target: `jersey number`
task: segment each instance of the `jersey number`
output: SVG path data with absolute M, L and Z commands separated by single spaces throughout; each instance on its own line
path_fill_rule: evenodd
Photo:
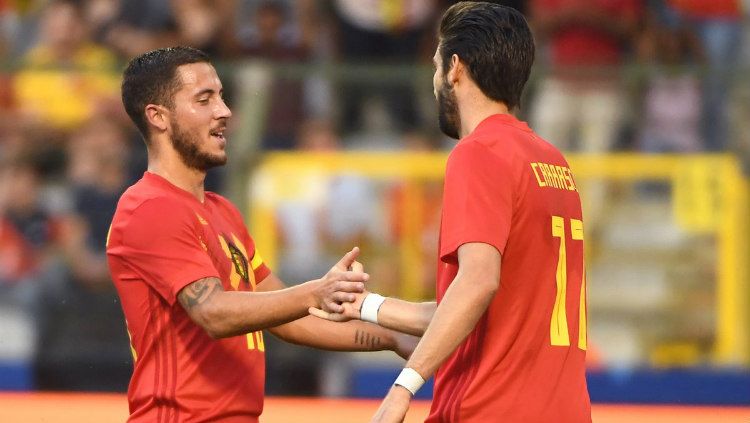
M 265 351 L 265 346 L 263 336 L 263 331 L 257 331 L 251 332 L 246 334 L 247 342 L 247 346 L 249 350 L 254 350 Z
M 565 219 L 559 216 L 552 216 L 552 236 L 560 239 L 559 253 L 556 272 L 556 297 L 551 319 L 550 330 L 550 338 L 552 346 L 570 346 L 570 340 L 566 312 L 567 270 Z M 583 350 L 587 350 L 586 313 L 586 279 L 584 270 L 582 279 L 579 303 L 579 326 L 578 347 Z M 571 239 L 583 241 L 583 225 L 581 220 L 575 219 L 570 219 Z

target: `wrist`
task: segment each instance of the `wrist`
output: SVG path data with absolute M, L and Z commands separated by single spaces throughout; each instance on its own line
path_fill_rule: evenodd
M 394 385 L 390 388 L 388 396 L 402 398 L 407 401 L 410 401 L 414 396 L 409 390 L 404 387 L 400 385 Z
M 298 285 L 298 288 L 302 289 L 302 294 L 304 299 L 303 304 L 307 304 L 307 307 L 321 308 L 322 305 L 319 298 L 318 291 L 322 283 L 322 279 L 315 279 Z
M 425 379 L 415 370 L 406 366 L 401 372 L 397 378 L 394 383 L 394 387 L 402 387 L 412 395 L 415 395 L 420 388 L 424 385 Z
M 360 308 L 360 320 L 376 324 L 378 324 L 378 316 L 379 310 L 384 302 L 386 298 L 378 294 L 372 293 L 368 293 L 365 297 Z

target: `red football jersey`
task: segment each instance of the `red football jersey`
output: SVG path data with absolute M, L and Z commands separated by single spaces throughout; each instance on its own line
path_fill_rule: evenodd
M 480 123 L 472 133 L 460 141 L 449 156 L 446 169 L 438 264 L 437 301 L 441 300 L 458 271 L 457 250 L 463 243 L 478 242 L 493 245 L 501 254 L 500 286 L 487 311 L 467 338 L 439 369 L 436 375 L 432 410 L 426 422 L 465 422 L 582 423 L 591 421 L 590 405 L 585 376 L 586 322 L 582 216 L 579 194 L 567 162 L 557 149 L 533 133 L 526 124 L 509 115 L 493 115 Z
M 110 271 L 120 297 L 128 328 L 135 365 L 128 391 L 130 422 L 256 422 L 263 409 L 265 366 L 263 332 L 214 340 L 190 318 L 175 298 L 180 290 L 194 281 L 208 277 L 220 278 L 225 290 L 252 291 L 270 272 L 258 254 L 238 211 L 229 201 L 214 193 L 206 192 L 204 203 L 156 174 L 146 172 L 143 178 L 124 193 L 119 202 L 108 237 L 107 249 Z

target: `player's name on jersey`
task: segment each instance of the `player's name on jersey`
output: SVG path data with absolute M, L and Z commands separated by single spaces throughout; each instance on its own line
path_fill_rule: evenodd
M 539 162 L 530 163 L 533 172 L 540 187 L 547 187 L 573 191 L 577 190 L 571 171 L 568 167 L 566 167 Z

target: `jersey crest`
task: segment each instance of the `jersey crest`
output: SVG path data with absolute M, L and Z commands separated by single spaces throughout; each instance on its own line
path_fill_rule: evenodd
M 231 262 L 232 270 L 230 276 L 230 284 L 235 290 L 239 289 L 240 282 L 244 282 L 245 286 L 255 288 L 255 278 L 249 266 L 247 255 L 247 250 L 240 240 L 233 234 L 231 235 L 220 235 L 219 239 L 222 249 L 227 257 Z

